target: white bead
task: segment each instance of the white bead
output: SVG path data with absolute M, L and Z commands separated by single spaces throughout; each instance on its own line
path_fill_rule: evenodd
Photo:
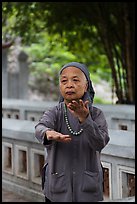
M 79 129 L 81 130 L 77 132 L 72 130 L 69 124 L 69 121 L 67 116 L 66 107 L 65 108 L 65 119 L 67 127 L 71 134 L 75 135 L 79 135 L 83 130 L 84 129 Z

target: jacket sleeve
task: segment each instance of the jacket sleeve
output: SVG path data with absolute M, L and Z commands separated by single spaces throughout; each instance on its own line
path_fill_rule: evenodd
M 94 149 L 99 152 L 106 146 L 110 139 L 108 133 L 108 126 L 105 117 L 103 113 L 100 109 L 96 108 L 95 110 L 94 117 L 92 117 L 92 113 L 90 114 L 89 115 L 85 121 L 81 124 L 81 126 L 84 130 L 85 134 L 85 138 L 88 142 L 91 148 Z
M 53 142 L 48 140 L 47 141 L 46 132 L 48 130 L 54 130 L 57 128 L 55 127 L 56 121 L 56 114 L 57 116 L 56 111 L 57 113 L 56 108 L 55 106 L 54 108 L 45 112 L 44 113 L 43 115 L 37 124 L 36 123 L 35 130 L 35 136 L 38 140 L 41 143 L 46 146 L 47 145 L 49 145 Z

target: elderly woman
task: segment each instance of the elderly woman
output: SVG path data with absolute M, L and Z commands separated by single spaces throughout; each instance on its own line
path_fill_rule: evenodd
M 100 158 L 101 150 L 105 147 L 109 140 L 108 129 L 105 117 L 102 111 L 92 105 L 94 96 L 94 92 L 87 67 L 83 64 L 76 62 L 70 62 L 62 67 L 59 74 L 59 86 L 61 95 L 59 103 L 51 109 L 45 112 L 35 127 L 35 137 L 46 147 L 47 153 L 46 162 L 43 168 L 43 173 L 42 177 L 43 185 L 43 191 L 47 202 L 95 202 L 103 200 L 103 173 Z

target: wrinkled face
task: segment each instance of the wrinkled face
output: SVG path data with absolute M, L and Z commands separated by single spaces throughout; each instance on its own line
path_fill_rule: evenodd
M 82 97 L 87 90 L 88 84 L 85 76 L 83 72 L 79 69 L 75 67 L 66 67 L 62 72 L 60 76 L 60 83 L 59 83 L 61 95 L 63 96 L 64 100 L 64 101 L 69 102 L 73 100 L 76 100 L 82 98 Z

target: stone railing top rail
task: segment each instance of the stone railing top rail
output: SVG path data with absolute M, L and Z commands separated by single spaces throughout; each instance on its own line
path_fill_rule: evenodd
M 36 111 L 40 111 L 42 112 L 58 104 L 58 101 L 33 101 L 29 100 L 13 99 L 7 99 L 3 98 L 2 101 L 2 106 L 3 110 L 5 108 L 10 109 L 10 108 L 15 110 L 19 109 L 23 109 L 29 111 L 33 111 L 31 110 L 38 112 Z M 101 109 L 104 113 L 106 115 L 110 114 L 110 116 L 118 118 L 125 118 L 125 119 L 129 118 L 133 120 L 135 120 L 135 105 L 129 105 L 117 104 L 113 105 L 109 104 L 92 104 L 95 106 Z
M 38 110 L 44 111 L 44 108 L 47 108 L 52 107 L 58 103 L 59 102 L 53 101 L 33 101 L 29 100 L 13 99 L 2 99 L 2 107 L 5 108 L 9 108 L 9 107 L 16 110 L 16 109 L 21 108 L 29 110 L 29 109 L 31 110 L 35 110 L 40 111 Z
M 110 141 L 102 151 L 102 153 L 120 157 L 135 159 L 135 134 L 133 131 L 115 130 L 109 129 L 109 131 Z M 29 121 L 25 120 L 7 119 L 2 118 L 2 137 L 8 137 L 8 138 L 20 140 L 32 142 L 37 142 L 38 144 L 38 140 L 35 137 L 34 131 L 35 133 L 35 128 L 36 122 Z

